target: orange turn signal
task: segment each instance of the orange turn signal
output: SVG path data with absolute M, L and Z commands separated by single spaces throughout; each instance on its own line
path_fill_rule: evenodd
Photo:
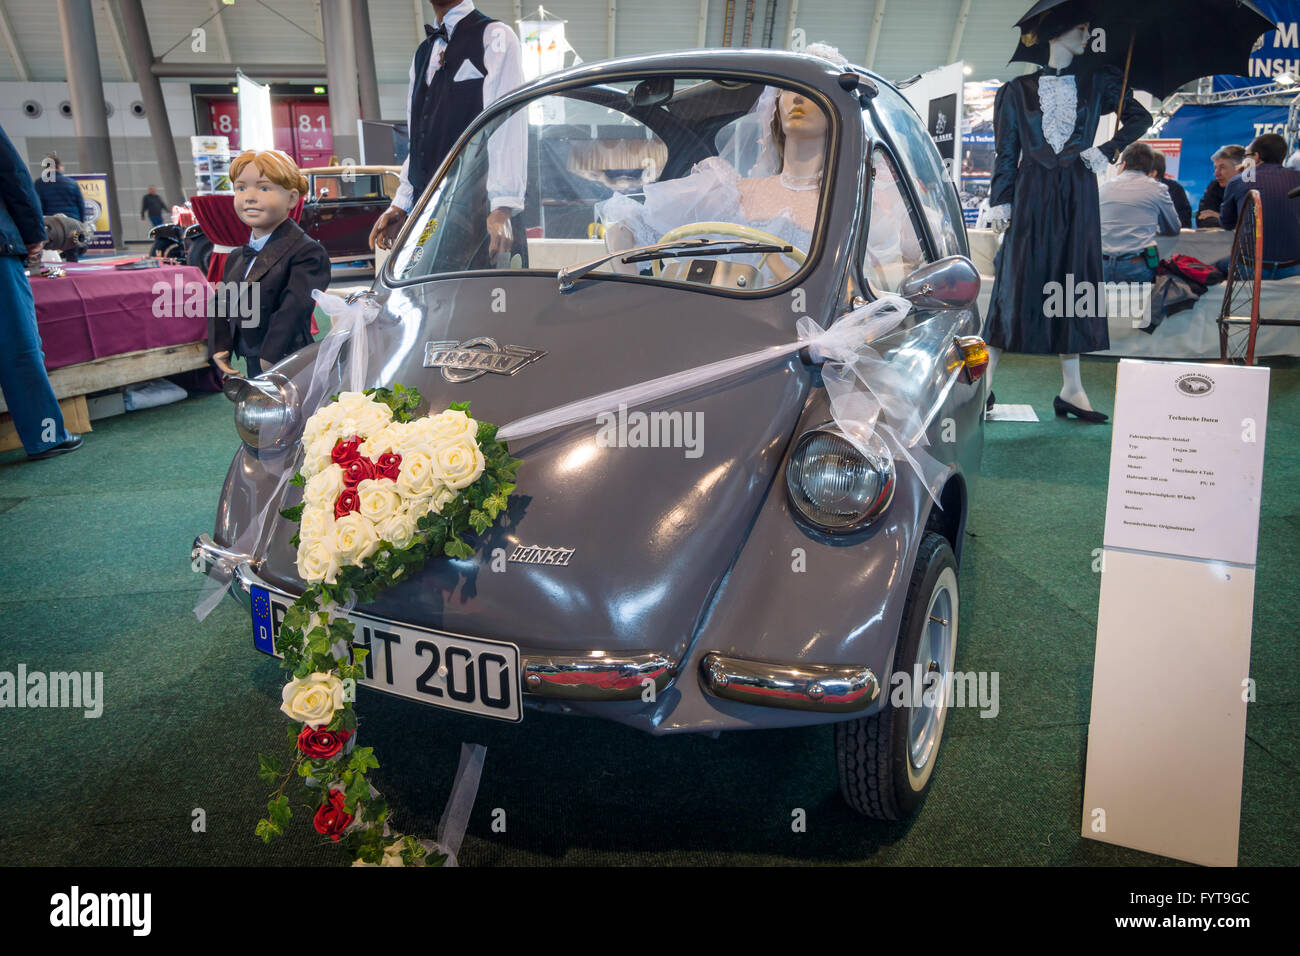
M 965 377 L 968 382 L 973 383 L 978 381 L 987 369 L 990 357 L 987 345 L 979 336 L 964 336 L 955 338 L 956 343 L 961 352 L 965 369 Z

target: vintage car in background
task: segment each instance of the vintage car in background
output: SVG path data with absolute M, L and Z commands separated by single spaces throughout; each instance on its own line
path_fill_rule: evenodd
M 627 413 L 677 415 L 669 442 L 609 441 L 593 420 L 510 442 L 522 465 L 511 507 L 464 561 L 441 558 L 354 613 L 374 688 L 437 707 L 519 721 L 527 709 L 592 715 L 660 734 L 832 725 L 842 795 L 863 814 L 896 820 L 917 808 L 930 785 L 949 708 L 944 694 L 907 694 L 900 707 L 890 700 L 895 675 L 936 685 L 953 674 L 960 613 L 959 565 L 969 504 L 982 451 L 986 356 L 959 200 L 921 119 L 892 85 L 864 69 L 805 54 L 734 49 L 641 56 L 575 68 L 540 79 L 494 104 L 472 124 L 425 191 L 367 296 L 380 310 L 370 329 L 366 384 L 417 386 L 434 410 L 469 399 L 473 417 L 501 425 L 548 408 L 793 340 L 801 315 L 825 325 L 885 293 L 903 294 L 914 305 L 902 326 L 875 343 L 929 441 L 925 450 L 946 468 L 933 498 L 914 469 L 879 442 L 865 455 L 834 426 L 820 367 L 807 350 Z M 269 502 L 283 473 L 295 471 L 316 342 L 255 379 L 228 387 L 242 440 L 221 495 L 214 532 L 195 541 L 195 554 L 235 568 L 230 590 L 250 608 L 255 645 L 267 653 L 284 609 L 301 588 L 287 522 L 257 519 L 297 500 L 296 488 Z M 484 219 L 492 199 L 526 180 L 513 257 L 489 256 Z M 323 390 L 338 391 L 351 354 L 346 344 Z
M 302 171 L 308 180 L 308 191 L 298 223 L 310 236 L 323 244 L 332 262 L 337 264 L 373 262 L 376 257 L 368 242 L 370 232 L 375 222 L 389 206 L 399 184 L 400 166 L 353 166 L 311 167 Z M 155 227 L 150 234 L 155 241 L 154 254 L 182 258 L 206 272 L 214 244 L 197 224 L 183 229 L 170 225 Z

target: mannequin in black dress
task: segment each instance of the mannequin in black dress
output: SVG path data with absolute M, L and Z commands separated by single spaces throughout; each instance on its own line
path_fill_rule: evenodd
M 1049 13 L 1036 24 L 1036 36 L 1050 38 L 1048 66 L 1003 85 L 995 101 L 996 156 L 990 190 L 990 218 L 995 231 L 1006 232 L 995 261 L 995 277 L 985 336 L 991 351 L 990 375 L 1002 350 L 1036 354 L 1060 354 L 1064 384 L 1053 402 L 1057 416 L 1072 414 L 1089 421 L 1106 421 L 1105 415 L 1092 409 L 1081 380 L 1079 353 L 1104 350 L 1109 346 L 1103 283 L 1097 175 L 1152 124 L 1151 116 L 1128 94 L 1119 106 L 1123 72 L 1110 64 L 1088 69 L 1086 51 L 1090 35 L 1088 23 L 1072 23 L 1069 13 Z M 1092 286 L 1094 307 L 1081 309 L 1085 314 L 1047 315 L 1044 310 L 1054 282 L 1061 288 Z M 1122 123 L 1114 138 L 1092 147 L 1101 116 L 1116 110 Z

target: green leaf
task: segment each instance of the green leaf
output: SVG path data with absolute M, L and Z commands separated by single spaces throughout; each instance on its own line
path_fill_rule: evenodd
M 284 772 L 278 759 L 264 754 L 258 753 L 259 766 L 258 775 L 262 780 L 268 784 L 274 784 L 276 781 Z
M 373 747 L 355 747 L 348 765 L 349 769 L 362 773 L 369 769 L 379 768 L 379 762 L 374 756 Z
M 270 823 L 280 830 L 287 826 L 292 815 L 288 796 L 281 795 L 267 804 Z
M 448 410 L 461 411 L 465 412 L 468 416 L 471 404 L 469 401 L 452 402 L 448 407 Z
M 260 819 L 257 824 L 255 831 L 256 835 L 263 840 L 263 842 L 269 844 L 273 838 L 282 834 L 283 830 L 267 819 Z
M 452 537 L 444 544 L 444 554 L 448 557 L 460 559 L 467 559 L 473 556 L 474 550 L 467 544 L 456 537 Z
M 290 484 L 297 487 L 305 487 L 306 484 L 306 480 L 299 471 L 290 480 Z
M 279 514 L 287 520 L 295 522 L 300 522 L 304 507 L 303 502 L 288 508 L 280 509 Z
M 473 509 L 469 516 L 469 522 L 477 534 L 481 534 L 491 526 L 493 520 L 492 516 L 481 510 Z

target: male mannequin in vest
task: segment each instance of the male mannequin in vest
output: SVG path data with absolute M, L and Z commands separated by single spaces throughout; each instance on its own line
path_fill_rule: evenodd
M 426 37 L 416 51 L 411 67 L 407 117 L 411 151 L 403 165 L 400 186 L 388 210 L 375 223 L 369 239 L 371 247 L 391 248 L 410 211 L 455 142 L 482 109 L 523 83 L 521 46 L 516 34 L 508 25 L 477 12 L 471 0 L 430 0 L 438 27 L 425 26 Z M 523 209 L 526 184 L 527 132 L 521 114 L 498 129 L 489 140 L 489 212 L 484 226 L 490 239 L 489 253 L 493 258 L 517 246 L 510 217 Z

